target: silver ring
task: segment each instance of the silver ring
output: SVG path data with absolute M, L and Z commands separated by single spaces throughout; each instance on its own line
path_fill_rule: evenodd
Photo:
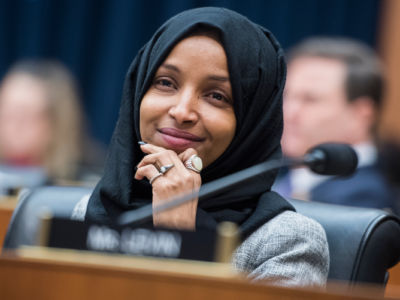
M 149 182 L 151 185 L 154 181 L 154 180 L 161 176 L 163 176 L 163 173 L 159 173 L 157 174 L 150 179 Z
M 197 155 L 195 154 L 191 156 L 185 163 L 186 168 L 187 168 L 194 171 L 198 173 L 200 173 L 203 167 L 202 159 Z
M 164 174 L 173 167 L 174 167 L 174 164 L 168 164 L 170 165 L 161 166 L 160 169 L 160 173 Z

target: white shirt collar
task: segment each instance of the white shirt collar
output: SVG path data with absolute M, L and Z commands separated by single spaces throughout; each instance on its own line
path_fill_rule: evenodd
M 297 168 L 290 171 L 290 179 L 292 190 L 292 196 L 294 197 L 306 199 L 310 191 L 316 186 L 332 177 L 333 176 L 329 176 L 319 175 L 314 173 L 306 168 Z M 363 167 L 374 164 L 377 158 L 377 150 L 374 144 L 370 141 L 362 143 L 353 146 L 353 147 L 357 154 L 358 158 L 358 167 Z
M 354 145 L 353 147 L 357 154 L 358 158 L 358 167 L 362 167 L 371 165 L 375 163 L 377 159 L 377 151 L 376 147 L 372 142 L 368 141 L 360 144 Z

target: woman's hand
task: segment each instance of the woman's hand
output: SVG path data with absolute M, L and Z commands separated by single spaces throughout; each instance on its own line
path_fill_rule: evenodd
M 154 179 L 152 183 L 153 201 L 152 200 L 153 207 L 157 206 L 174 197 L 199 190 L 201 185 L 201 179 L 200 174 L 186 168 L 184 163 L 193 155 L 198 153 L 192 148 L 187 149 L 179 155 L 173 151 L 150 144 L 141 145 L 142 151 L 147 154 L 137 166 L 137 171 L 134 178 L 140 180 L 145 177 L 149 180 L 158 174 L 161 167 L 173 164 L 174 166 L 162 175 Z M 162 226 L 183 229 L 195 230 L 195 226 L 198 198 L 196 198 L 175 208 L 159 213 L 153 214 L 153 222 L 155 226 Z

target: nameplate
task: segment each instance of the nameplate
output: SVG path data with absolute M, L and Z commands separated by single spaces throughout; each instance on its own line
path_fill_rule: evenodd
M 216 232 L 209 230 L 185 231 L 160 228 L 154 228 L 140 227 L 142 228 L 129 227 L 107 226 L 102 224 L 81 222 L 68 219 L 58 218 L 52 218 L 47 236 L 47 246 L 49 247 L 115 253 L 138 256 L 143 256 L 206 261 L 214 261 L 216 249 Z

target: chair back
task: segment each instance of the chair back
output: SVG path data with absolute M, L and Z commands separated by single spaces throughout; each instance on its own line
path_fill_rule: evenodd
M 330 268 L 328 278 L 332 280 L 345 281 L 352 285 L 359 282 L 381 284 L 385 285 L 388 279 L 388 269 L 397 264 L 400 258 L 400 221 L 398 217 L 379 209 L 352 207 L 330 204 L 314 202 L 309 202 L 291 199 L 289 200 L 298 212 L 319 222 L 325 230 L 328 240 L 330 255 Z
M 20 198 L 11 218 L 3 246 L 4 249 L 14 249 L 24 245 L 35 245 L 37 242 L 39 223 L 40 218 L 43 213 L 49 211 L 53 216 L 70 218 L 75 206 L 82 198 L 91 194 L 93 188 L 83 187 L 72 187 L 50 186 L 37 188 L 30 190 L 24 190 L 21 194 Z

